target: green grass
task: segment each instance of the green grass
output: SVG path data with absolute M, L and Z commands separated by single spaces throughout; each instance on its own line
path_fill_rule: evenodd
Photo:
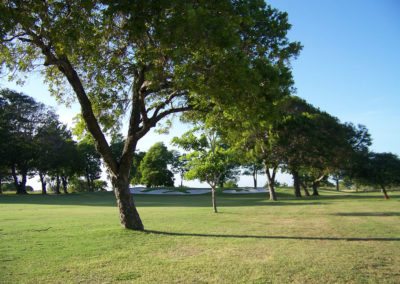
M 22 196 L 8 195 L 0 196 L 0 283 L 157 283 L 371 283 L 400 283 L 400 193 L 391 193 L 391 200 L 385 201 L 379 193 L 338 193 L 330 191 L 321 191 L 322 197 L 297 200 L 292 197 L 292 191 L 280 190 L 280 202 L 269 202 L 264 194 L 246 195 L 218 195 L 220 213 L 214 214 L 210 206 L 210 196 L 134 196 L 147 232 L 135 232 L 122 229 L 119 225 L 118 214 L 113 195 L 109 193 L 54 195 L 45 196 L 37 195 Z

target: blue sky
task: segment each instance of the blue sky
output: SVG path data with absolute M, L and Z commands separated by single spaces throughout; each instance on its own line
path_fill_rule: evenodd
M 342 121 L 349 121 L 366 125 L 372 135 L 373 141 L 372 150 L 379 152 L 392 152 L 400 155 L 400 10 L 400 1 L 394 0 L 353 0 L 349 1 L 339 0 L 308 0 L 304 1 L 288 0 L 276 0 L 268 2 L 274 7 L 288 13 L 292 29 L 289 34 L 291 40 L 300 41 L 304 47 L 299 57 L 293 63 L 293 72 L 298 95 L 318 107 L 336 116 Z
M 400 1 L 394 0 L 308 0 L 304 1 L 292 0 L 275 0 L 267 2 L 279 10 L 288 12 L 292 29 L 288 35 L 291 40 L 300 41 L 304 47 L 299 57 L 292 63 L 297 95 L 344 121 L 363 124 L 367 126 L 373 138 L 372 150 L 379 152 L 392 152 L 400 155 L 400 5 Z M 62 121 L 70 123 L 80 107 L 74 106 L 71 110 L 60 106 L 50 97 L 38 74 L 34 74 L 29 77 L 25 86 L 21 87 L 0 79 L 0 87 L 9 87 L 33 96 L 38 100 L 56 107 Z M 186 127 L 176 123 L 169 136 L 152 133 L 139 142 L 138 148 L 146 150 L 157 141 L 164 141 L 167 145 L 172 137 L 183 133 Z M 239 186 L 251 185 L 251 178 L 241 178 Z M 291 182 L 290 176 L 279 176 L 280 181 Z M 190 185 L 199 186 L 197 182 L 185 183 Z M 260 185 L 264 184 L 266 178 L 261 178 Z

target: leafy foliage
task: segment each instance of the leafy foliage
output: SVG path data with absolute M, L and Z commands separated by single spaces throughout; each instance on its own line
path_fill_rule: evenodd
M 140 164 L 141 179 L 141 183 L 146 185 L 147 187 L 158 186 L 174 186 L 173 173 L 168 169 L 168 165 L 172 163 L 173 155 L 162 142 L 158 142 L 152 146 L 144 156 L 142 161 Z

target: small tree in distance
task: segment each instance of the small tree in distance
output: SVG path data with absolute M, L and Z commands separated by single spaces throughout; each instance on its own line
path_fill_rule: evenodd
M 172 172 L 176 174 L 179 174 L 180 178 L 180 187 L 183 187 L 183 182 L 185 173 L 188 171 L 187 166 L 187 162 L 188 162 L 185 154 L 182 154 L 178 152 L 180 151 L 173 150 L 172 153 L 173 157 L 171 167 Z
M 398 156 L 394 154 L 390 153 L 376 153 L 372 152 L 360 160 L 357 171 L 354 176 L 355 180 L 362 184 L 375 186 L 379 186 L 383 194 L 385 199 L 389 199 L 386 189 L 391 186 L 396 186 L 400 185 L 400 160 Z
M 189 152 L 186 156 L 187 162 L 187 171 L 185 174 L 185 178 L 189 180 L 199 179 L 201 182 L 205 182 L 210 185 L 212 194 L 212 204 L 214 212 L 218 213 L 215 193 L 216 188 L 221 181 L 224 175 L 229 176 L 228 171 L 232 169 L 231 165 L 233 164 L 234 154 L 230 148 L 222 141 L 216 131 L 207 129 L 194 128 L 193 130 L 187 132 L 179 138 L 175 136 L 172 141 L 173 144 L 180 147 Z M 196 135 L 199 130 L 203 130 L 197 137 Z
M 152 146 L 144 156 L 140 164 L 141 183 L 146 185 L 146 187 L 159 186 L 174 186 L 173 173 L 168 169 L 168 165 L 172 163 L 173 158 L 172 154 L 162 142 L 158 142 Z

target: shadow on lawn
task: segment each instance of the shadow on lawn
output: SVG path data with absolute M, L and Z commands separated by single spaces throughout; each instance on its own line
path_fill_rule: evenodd
M 364 216 L 377 217 L 383 216 L 381 217 L 390 216 L 400 216 L 400 212 L 346 212 L 340 213 L 341 212 L 332 214 L 330 215 L 341 216 L 345 216 L 356 217 L 360 216 L 360 217 Z
M 339 241 L 400 241 L 400 238 L 395 238 L 373 237 L 367 237 L 363 238 L 359 237 L 311 237 L 303 236 L 305 237 L 299 236 L 272 236 L 250 235 L 242 235 L 220 234 L 211 234 L 189 233 L 167 232 L 163 231 L 151 230 L 145 230 L 146 233 L 161 235 L 172 236 L 178 236 L 201 237 L 224 238 L 252 239 L 279 239 L 286 240 L 284 239 L 291 240 L 316 240 Z

